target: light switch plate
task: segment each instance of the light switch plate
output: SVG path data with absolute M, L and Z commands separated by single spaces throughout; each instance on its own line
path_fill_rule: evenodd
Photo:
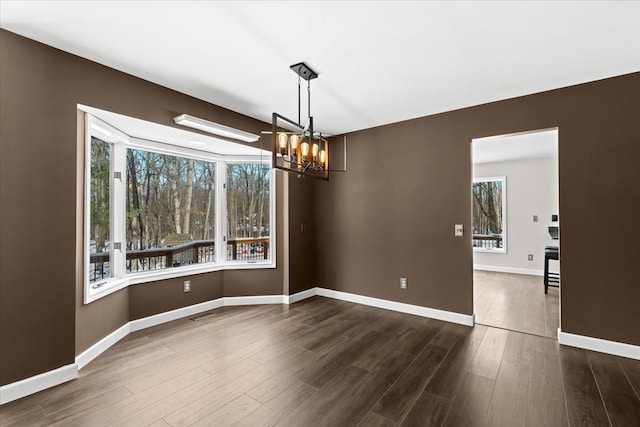
M 463 225 L 461 224 L 456 224 L 454 230 L 454 235 L 457 236 L 463 236 Z

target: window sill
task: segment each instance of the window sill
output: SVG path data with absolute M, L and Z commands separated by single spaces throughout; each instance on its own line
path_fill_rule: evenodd
M 507 253 L 506 249 L 495 249 L 477 248 L 473 248 L 473 251 L 479 253 L 486 253 L 501 254 L 505 254 Z
M 121 279 L 108 279 L 100 288 L 94 289 L 89 289 L 85 288 L 83 303 L 85 305 L 97 300 L 105 296 L 127 287 L 129 285 L 129 281 L 126 277 Z M 91 284 L 88 286 L 91 287 Z
M 272 269 L 277 268 L 274 261 L 266 261 L 249 263 L 241 261 L 230 261 L 223 264 L 193 265 L 149 272 L 132 273 L 121 279 L 112 279 L 108 281 L 101 288 L 90 291 L 88 296 L 85 288 L 84 305 L 86 305 L 103 297 L 126 287 L 133 285 L 174 278 L 219 271 L 230 270 Z

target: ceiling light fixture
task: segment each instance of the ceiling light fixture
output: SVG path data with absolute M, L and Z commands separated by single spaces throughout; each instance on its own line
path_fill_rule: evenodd
M 272 124 L 273 150 L 273 166 L 286 171 L 296 173 L 300 176 L 308 175 L 325 179 L 329 179 L 329 162 L 328 141 L 320 132 L 314 132 L 313 121 L 310 110 L 310 80 L 317 78 L 318 74 L 303 62 L 289 66 L 298 76 L 298 122 L 294 121 L 274 112 Z M 308 104 L 308 119 L 306 125 L 301 124 L 301 109 L 300 105 L 301 93 L 301 78 L 307 80 Z
M 201 130 L 216 135 L 239 140 L 246 142 L 254 142 L 259 139 L 259 135 L 254 134 L 223 125 L 195 117 L 185 114 L 183 114 L 178 116 L 174 117 L 174 122 L 177 124 Z

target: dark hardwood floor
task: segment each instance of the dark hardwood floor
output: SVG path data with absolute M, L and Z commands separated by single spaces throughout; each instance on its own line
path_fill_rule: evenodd
M 2 406 L 0 410 L 1 426 L 230 426 L 457 426 L 640 426 L 640 362 L 558 345 L 556 340 L 479 325 L 473 328 L 315 296 L 294 305 L 230 307 L 215 310 L 195 320 L 183 319 L 131 334 L 81 370 L 79 379 Z
M 474 311 L 477 323 L 556 339 L 559 325 L 559 289 L 550 287 L 547 295 L 544 291 L 543 278 L 538 276 L 503 273 L 474 270 Z

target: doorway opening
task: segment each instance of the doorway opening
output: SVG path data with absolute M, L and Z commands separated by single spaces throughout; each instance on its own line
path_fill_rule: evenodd
M 474 267 L 473 282 L 474 311 L 476 323 L 556 339 L 560 320 L 560 285 L 558 173 L 558 128 L 481 138 L 472 140 L 472 182 L 470 186 L 472 201 L 472 239 Z

